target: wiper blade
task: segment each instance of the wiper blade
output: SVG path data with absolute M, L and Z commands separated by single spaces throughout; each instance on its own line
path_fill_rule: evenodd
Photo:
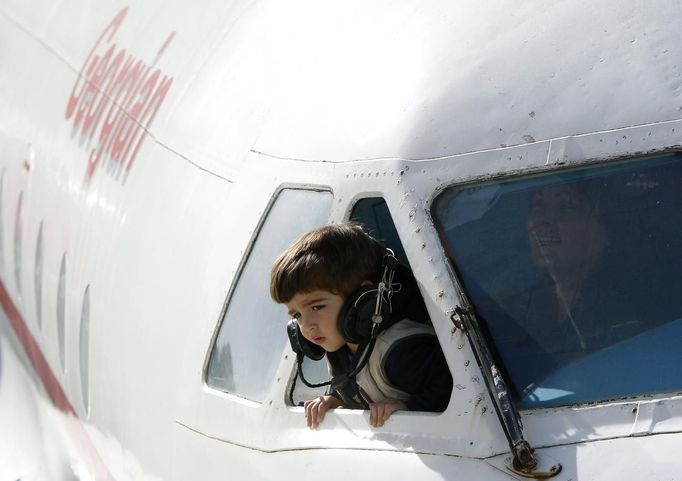
M 485 383 L 508 442 L 512 456 L 512 468 L 520 473 L 531 474 L 537 466 L 538 462 L 529 443 L 525 439 L 519 414 L 510 396 L 507 384 L 495 362 L 491 352 L 483 337 L 481 327 L 472 306 L 463 307 L 457 306 L 451 316 L 452 320 L 456 327 L 464 330 L 469 340 L 477 362 L 484 378 Z

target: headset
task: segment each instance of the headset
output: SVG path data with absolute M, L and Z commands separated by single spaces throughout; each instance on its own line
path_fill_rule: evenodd
M 376 338 L 380 332 L 388 327 L 391 320 L 392 305 L 391 301 L 393 294 L 401 289 L 401 285 L 394 283 L 394 277 L 399 264 L 392 249 L 386 249 L 382 265 L 384 269 L 381 281 L 378 285 L 372 285 L 362 286 L 348 296 L 340 311 L 337 323 L 338 329 L 345 340 L 350 343 L 357 344 L 368 342 L 355 369 L 349 373 L 340 375 L 329 381 L 317 384 L 311 384 L 304 377 L 301 367 L 304 356 L 316 361 L 323 359 L 326 353 L 322 347 L 313 343 L 305 338 L 301 332 L 296 319 L 291 319 L 287 325 L 287 332 L 290 344 L 297 357 L 297 375 L 306 386 L 313 388 L 321 387 L 333 384 L 333 388 L 339 388 L 347 384 L 366 364 L 373 350 Z M 295 383 L 295 378 L 290 390 L 289 398 L 293 405 L 293 394 Z
M 302 334 L 296 320 L 291 318 L 287 325 L 287 333 L 292 350 L 299 356 L 305 356 L 313 360 L 318 361 L 324 357 L 325 351 L 322 347 L 307 340 Z

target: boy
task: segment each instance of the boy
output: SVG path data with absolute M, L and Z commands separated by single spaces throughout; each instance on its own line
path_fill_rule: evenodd
M 272 267 L 270 291 L 274 301 L 285 304 L 306 340 L 324 349 L 334 380 L 351 374 L 346 383 L 335 383 L 337 387 L 329 394 L 305 402 L 305 417 L 309 427 L 316 428 L 323 419 L 327 410 L 342 407 L 370 407 L 370 426 L 381 427 L 393 412 L 400 410 L 442 411 L 447 407 L 452 389 L 452 378 L 433 329 L 405 318 L 416 308 L 423 305 L 416 283 L 407 268 L 399 267 L 396 282 L 390 281 L 389 299 L 383 299 L 393 307 L 380 325 L 380 331 L 375 341 L 350 339 L 339 326 L 349 307 L 346 303 L 355 302 L 358 290 L 366 286 L 377 286 L 385 273 L 384 259 L 387 251 L 355 223 L 342 223 L 322 227 L 303 235 L 279 256 Z M 361 394 L 365 402 L 349 393 L 349 388 Z M 363 367 L 363 353 L 370 355 Z M 428 315 L 421 309 L 421 320 Z M 368 300 L 374 305 L 377 295 Z

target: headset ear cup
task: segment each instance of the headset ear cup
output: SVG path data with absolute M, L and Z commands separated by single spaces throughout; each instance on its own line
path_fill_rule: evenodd
M 287 323 L 287 332 L 292 350 L 297 354 L 302 354 L 316 361 L 321 360 L 324 356 L 326 352 L 322 347 L 315 344 L 306 339 L 302 334 L 296 320 L 292 319 Z
M 370 286 L 363 286 L 351 294 L 346 300 L 340 312 L 338 320 L 338 327 L 339 331 L 347 342 L 357 344 L 369 340 L 371 336 L 373 325 L 372 316 L 374 315 L 376 307 L 376 298 L 378 290 L 376 286 L 372 285 Z M 389 314 L 388 308 L 382 308 L 382 316 L 386 321 Z

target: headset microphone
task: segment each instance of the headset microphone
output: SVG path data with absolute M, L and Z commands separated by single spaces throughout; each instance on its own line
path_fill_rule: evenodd
M 320 346 L 314 344 L 304 338 L 295 319 L 291 319 L 287 325 L 287 332 L 291 347 L 296 354 L 297 368 L 296 375 L 292 383 L 289 394 L 289 398 L 292 405 L 295 405 L 293 398 L 293 394 L 296 383 L 296 378 L 300 377 L 303 383 L 307 386 L 313 388 L 323 387 L 331 384 L 331 381 L 318 384 L 309 383 L 305 378 L 303 374 L 302 363 L 305 356 L 317 361 L 322 359 L 325 354 L 324 349 Z

